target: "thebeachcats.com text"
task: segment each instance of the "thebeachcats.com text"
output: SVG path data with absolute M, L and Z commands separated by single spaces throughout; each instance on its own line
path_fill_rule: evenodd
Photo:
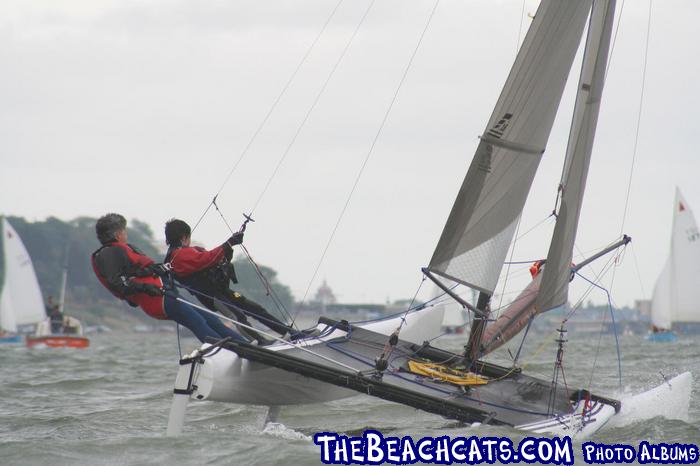
M 319 432 L 314 435 L 314 443 L 320 447 L 320 460 L 326 464 L 363 464 L 367 465 L 424 463 L 431 464 L 474 464 L 515 463 L 573 465 L 576 456 L 588 464 L 613 464 L 628 463 L 651 464 L 696 464 L 700 458 L 699 446 L 692 444 L 654 444 L 644 441 L 635 446 L 622 444 L 610 445 L 584 442 L 576 454 L 570 436 L 547 438 L 526 437 L 516 444 L 508 437 L 454 437 L 444 436 L 415 439 L 409 436 L 399 437 L 385 437 L 377 430 L 366 430 L 361 437 L 351 437 L 329 432 Z

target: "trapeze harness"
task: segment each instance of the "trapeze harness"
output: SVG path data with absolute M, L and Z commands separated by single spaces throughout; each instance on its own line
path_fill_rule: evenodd
M 139 292 L 127 295 L 113 288 L 102 273 L 109 272 L 118 275 L 123 284 L 128 287 L 130 282 L 135 283 L 151 284 L 160 288 L 163 288 L 163 281 L 158 277 L 143 269 L 155 262 L 132 245 L 119 242 L 113 242 L 103 246 L 92 254 L 91 261 L 94 272 L 101 283 L 116 297 L 127 302 L 134 307 L 139 307 L 151 317 L 161 320 L 169 319 L 164 310 L 164 296 L 150 296 L 144 292 Z M 97 257 L 110 248 L 119 248 L 124 252 L 129 264 L 121 267 L 121 270 L 100 271 L 96 261 Z
M 173 246 L 167 252 L 164 262 L 171 264 L 175 276 L 179 282 L 191 289 L 211 295 L 216 295 L 222 290 L 227 290 L 229 282 L 237 283 L 233 265 L 229 262 L 231 255 L 221 246 L 210 251 L 199 248 L 179 246 Z M 211 260 L 211 264 L 195 264 L 191 257 L 190 251 L 206 254 Z M 192 269 L 196 270 L 188 274 L 184 274 L 184 269 L 188 271 Z M 216 252 L 218 248 L 222 249 L 220 253 Z M 176 258 L 177 262 L 173 263 Z

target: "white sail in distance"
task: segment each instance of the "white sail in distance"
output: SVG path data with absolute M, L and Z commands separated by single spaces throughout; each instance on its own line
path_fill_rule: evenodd
M 700 277 L 700 234 L 692 211 L 677 187 L 675 196 L 674 213 L 673 217 L 670 253 L 663 270 L 656 283 L 652 300 L 652 323 L 662 329 L 671 329 L 671 322 L 700 322 L 700 286 L 698 286 L 698 277 Z
M 0 291 L 0 329 L 11 332 L 16 332 L 19 325 L 34 324 L 46 318 L 44 303 L 31 259 L 25 247 L 17 233 L 7 220 L 2 218 L 2 249 L 4 269 L 2 275 L 3 279 Z
M 560 202 L 554 231 L 548 253 L 536 306 L 539 312 L 557 307 L 567 302 L 573 251 L 596 129 L 606 72 L 616 3 L 616 0 L 595 0 L 593 5 L 574 111 L 560 187 Z
M 553 123 L 591 6 L 591 0 L 542 0 L 487 125 L 432 257 L 428 269 L 436 274 L 488 293 L 493 293 L 519 218 L 550 134 Z
M 651 311 L 651 323 L 656 329 L 663 330 L 671 330 L 672 326 L 671 291 L 671 258 L 669 257 L 664 265 L 662 271 L 655 284 L 652 298 Z

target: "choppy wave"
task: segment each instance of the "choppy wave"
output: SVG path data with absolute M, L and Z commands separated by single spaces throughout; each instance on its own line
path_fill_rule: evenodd
M 509 436 L 516 442 L 525 434 L 508 428 L 489 426 L 467 426 L 407 407 L 364 396 L 317 405 L 284 407 L 276 423 L 265 425 L 266 408 L 206 402 L 190 402 L 183 436 L 169 439 L 165 434 L 178 358 L 177 343 L 171 334 L 94 335 L 91 348 L 84 350 L 31 350 L 21 347 L 0 347 L 0 393 L 4 394 L 0 408 L 0 465 L 95 465 L 168 464 L 189 465 L 212 464 L 319 464 L 319 452 L 311 440 L 314 432 L 330 431 L 359 436 L 368 427 L 394 436 L 481 435 Z M 700 377 L 700 346 L 691 338 L 679 340 L 679 344 L 653 344 L 635 336 L 623 336 L 622 341 L 623 400 L 663 383 L 662 373 L 666 378 L 689 370 Z M 568 383 L 612 395 L 619 393 L 614 343 L 604 338 L 599 349 L 595 339 L 572 335 L 564 359 Z M 673 420 L 661 417 L 640 421 L 630 416 L 625 423 L 607 428 L 597 434 L 594 441 L 636 443 L 645 440 L 660 442 L 697 442 L 700 437 L 700 405 L 697 383 L 685 419 Z M 528 368 L 548 377 L 551 372 L 554 350 L 537 354 L 536 360 L 528 361 Z M 443 347 L 458 349 L 463 343 L 458 336 L 443 340 Z M 649 417 L 645 407 L 643 403 L 633 409 L 641 417 Z M 183 351 L 195 346 L 194 340 L 184 340 Z

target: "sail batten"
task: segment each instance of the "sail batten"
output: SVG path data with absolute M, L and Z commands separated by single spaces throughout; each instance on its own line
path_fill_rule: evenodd
M 567 150 L 561 182 L 561 197 L 554 232 L 551 241 L 536 307 L 541 312 L 563 305 L 567 302 L 573 251 L 596 129 L 604 83 L 615 9 L 615 0 L 597 0 L 593 6 L 586 44 Z
M 432 272 L 488 293 L 493 293 L 529 191 L 548 139 L 564 88 L 593 0 L 542 0 L 537 12 L 478 145 L 475 154 L 456 199 L 428 268 Z

